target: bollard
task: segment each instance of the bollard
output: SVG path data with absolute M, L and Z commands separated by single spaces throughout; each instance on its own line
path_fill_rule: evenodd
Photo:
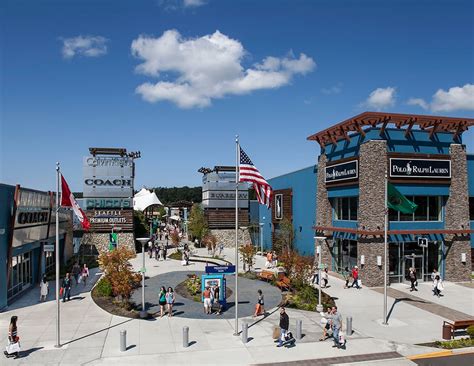
M 246 322 L 242 322 L 242 331 L 241 335 L 242 337 L 242 341 L 243 343 L 247 343 L 248 341 L 248 323 Z
M 347 336 L 353 335 L 351 334 L 353 333 L 352 326 L 352 317 L 350 316 L 349 315 L 346 319 L 346 332 Z
M 189 327 L 185 326 L 183 328 L 183 347 L 187 348 L 189 345 Z
M 296 323 L 296 338 L 297 340 L 301 340 L 302 336 L 302 320 L 298 320 L 297 318 Z
M 120 351 L 122 352 L 126 351 L 126 335 L 127 331 L 125 330 L 121 330 L 120 333 Z

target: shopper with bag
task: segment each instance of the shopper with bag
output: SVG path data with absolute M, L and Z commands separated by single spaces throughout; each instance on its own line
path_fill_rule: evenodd
M 440 294 L 444 289 L 443 281 L 441 279 L 439 275 L 436 275 L 433 284 L 433 294 L 438 297 L 444 296 Z
M 49 291 L 49 284 L 47 280 L 46 275 L 43 275 L 42 281 L 40 283 L 40 302 L 44 302 L 45 301 Z
M 67 297 L 67 301 L 71 300 L 70 299 L 71 283 L 70 273 L 66 273 L 66 277 L 63 280 L 61 289 L 62 295 L 60 292 L 60 296 L 62 296 L 62 301 L 65 302 Z
M 255 312 L 253 316 L 254 318 L 260 315 L 265 315 L 264 304 L 264 297 L 262 292 L 263 291 L 259 289 L 258 292 L 258 296 L 257 303 L 255 308 Z
M 279 323 L 280 329 L 280 336 L 278 342 L 279 340 L 277 347 L 282 347 L 284 341 L 285 343 L 286 339 L 287 338 L 285 338 L 289 328 L 289 317 L 287 313 L 286 312 L 284 307 L 280 307 L 280 319 Z
M 81 272 L 81 277 L 84 287 L 86 286 L 86 282 L 88 277 L 89 277 L 89 270 L 86 263 L 84 263 Z
M 416 289 L 417 284 L 417 280 L 416 269 L 412 267 L 409 270 L 409 272 L 408 277 L 411 284 L 410 291 L 410 292 L 414 291 L 418 291 L 417 287 Z
M 320 315 L 322 316 L 321 320 L 321 324 L 324 325 L 323 332 L 323 334 L 319 341 L 324 341 L 329 337 L 328 333 L 331 328 L 331 324 L 329 320 L 328 319 L 332 314 L 332 310 L 329 306 L 327 309 L 327 313 L 321 312 Z
M 352 270 L 352 274 L 353 282 L 351 286 L 351 287 L 355 287 L 354 286 L 359 289 L 360 289 L 359 278 L 359 273 L 358 266 L 354 266 Z
M 342 330 L 342 318 L 341 314 L 337 312 L 337 307 L 333 305 L 332 310 L 332 311 L 330 316 L 328 316 L 328 320 L 330 319 L 333 332 L 333 337 L 334 343 L 333 348 L 341 348 L 341 347 L 345 348 L 345 341 L 342 337 L 343 342 L 341 344 L 339 335 Z
M 21 350 L 19 341 L 17 323 L 18 317 L 16 316 L 12 316 L 11 319 L 9 327 L 8 340 L 9 344 L 6 347 L 6 351 L 5 349 L 4 353 L 7 358 L 14 357 L 15 359 L 19 357 L 19 353 Z

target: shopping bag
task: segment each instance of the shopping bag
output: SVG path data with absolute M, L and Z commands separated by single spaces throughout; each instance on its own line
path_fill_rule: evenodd
M 11 354 L 22 351 L 21 350 L 20 343 L 18 342 L 14 342 L 16 343 L 9 343 L 6 347 L 6 352 L 9 354 Z
M 345 344 L 345 336 L 344 332 L 340 331 L 342 332 L 339 332 L 338 339 L 339 337 L 339 344 L 341 344 L 341 345 Z
M 82 277 L 80 276 L 79 275 L 78 282 L 78 283 L 82 283 L 81 282 Z
M 278 327 L 274 327 L 273 330 L 272 338 L 274 339 L 278 339 L 280 335 L 280 328 Z
M 358 286 L 361 287 L 362 286 L 362 282 L 359 278 L 357 281 Z
M 59 293 L 59 297 L 62 297 L 63 295 L 64 289 L 65 288 L 61 287 Z

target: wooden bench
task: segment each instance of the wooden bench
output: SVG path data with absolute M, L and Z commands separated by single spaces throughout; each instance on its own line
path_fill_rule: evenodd
M 471 320 L 459 320 L 451 322 L 447 321 L 443 321 L 443 327 L 444 329 L 445 325 L 449 326 L 451 329 L 451 338 L 455 337 L 454 336 L 454 332 L 457 330 L 464 330 L 468 328 L 470 326 L 474 326 L 474 319 L 469 319 Z
M 291 282 L 289 278 L 283 273 L 279 273 L 278 278 L 278 282 L 277 280 L 276 284 L 281 290 L 289 290 L 291 286 Z
M 257 274 L 258 278 L 266 281 L 272 281 L 274 278 L 274 272 L 265 270 L 262 270 L 258 275 Z

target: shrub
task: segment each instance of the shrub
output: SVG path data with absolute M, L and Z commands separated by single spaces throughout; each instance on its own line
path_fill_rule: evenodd
M 202 243 L 205 244 L 208 249 L 208 250 L 212 252 L 212 257 L 213 255 L 214 257 L 217 246 L 217 240 L 216 236 L 210 233 L 207 233 L 202 239 Z
M 107 278 L 103 277 L 97 284 L 95 288 L 95 291 L 98 296 L 105 297 L 109 297 L 113 295 L 112 287 L 110 283 Z
M 283 250 L 279 257 L 279 261 L 285 269 L 287 277 L 290 279 L 294 287 L 300 287 L 309 284 L 311 276 L 315 269 L 315 264 L 313 256 L 302 256 L 297 252 L 293 250 Z
M 471 339 L 474 339 L 474 325 L 472 325 L 468 327 L 467 330 L 466 329 L 468 335 L 469 335 Z
M 196 276 L 197 277 L 193 277 L 186 280 L 185 283 L 186 288 L 192 296 L 194 296 L 201 293 L 201 280 L 200 278 Z
M 436 342 L 436 345 L 441 348 L 448 349 L 452 349 L 470 347 L 474 346 L 474 339 L 468 338 L 463 338 L 459 339 L 456 339 L 456 340 Z
M 101 267 L 104 271 L 105 277 L 109 282 L 112 288 L 113 295 L 122 301 L 128 301 L 133 291 L 138 285 L 141 279 L 141 275 L 132 271 L 132 267 L 129 261 L 136 255 L 132 251 L 125 247 L 119 247 L 119 248 L 110 252 L 104 252 L 99 257 L 99 262 Z
M 178 230 L 175 230 L 171 232 L 170 237 L 171 241 L 173 245 L 178 246 L 180 241 L 179 235 L 177 231 Z

